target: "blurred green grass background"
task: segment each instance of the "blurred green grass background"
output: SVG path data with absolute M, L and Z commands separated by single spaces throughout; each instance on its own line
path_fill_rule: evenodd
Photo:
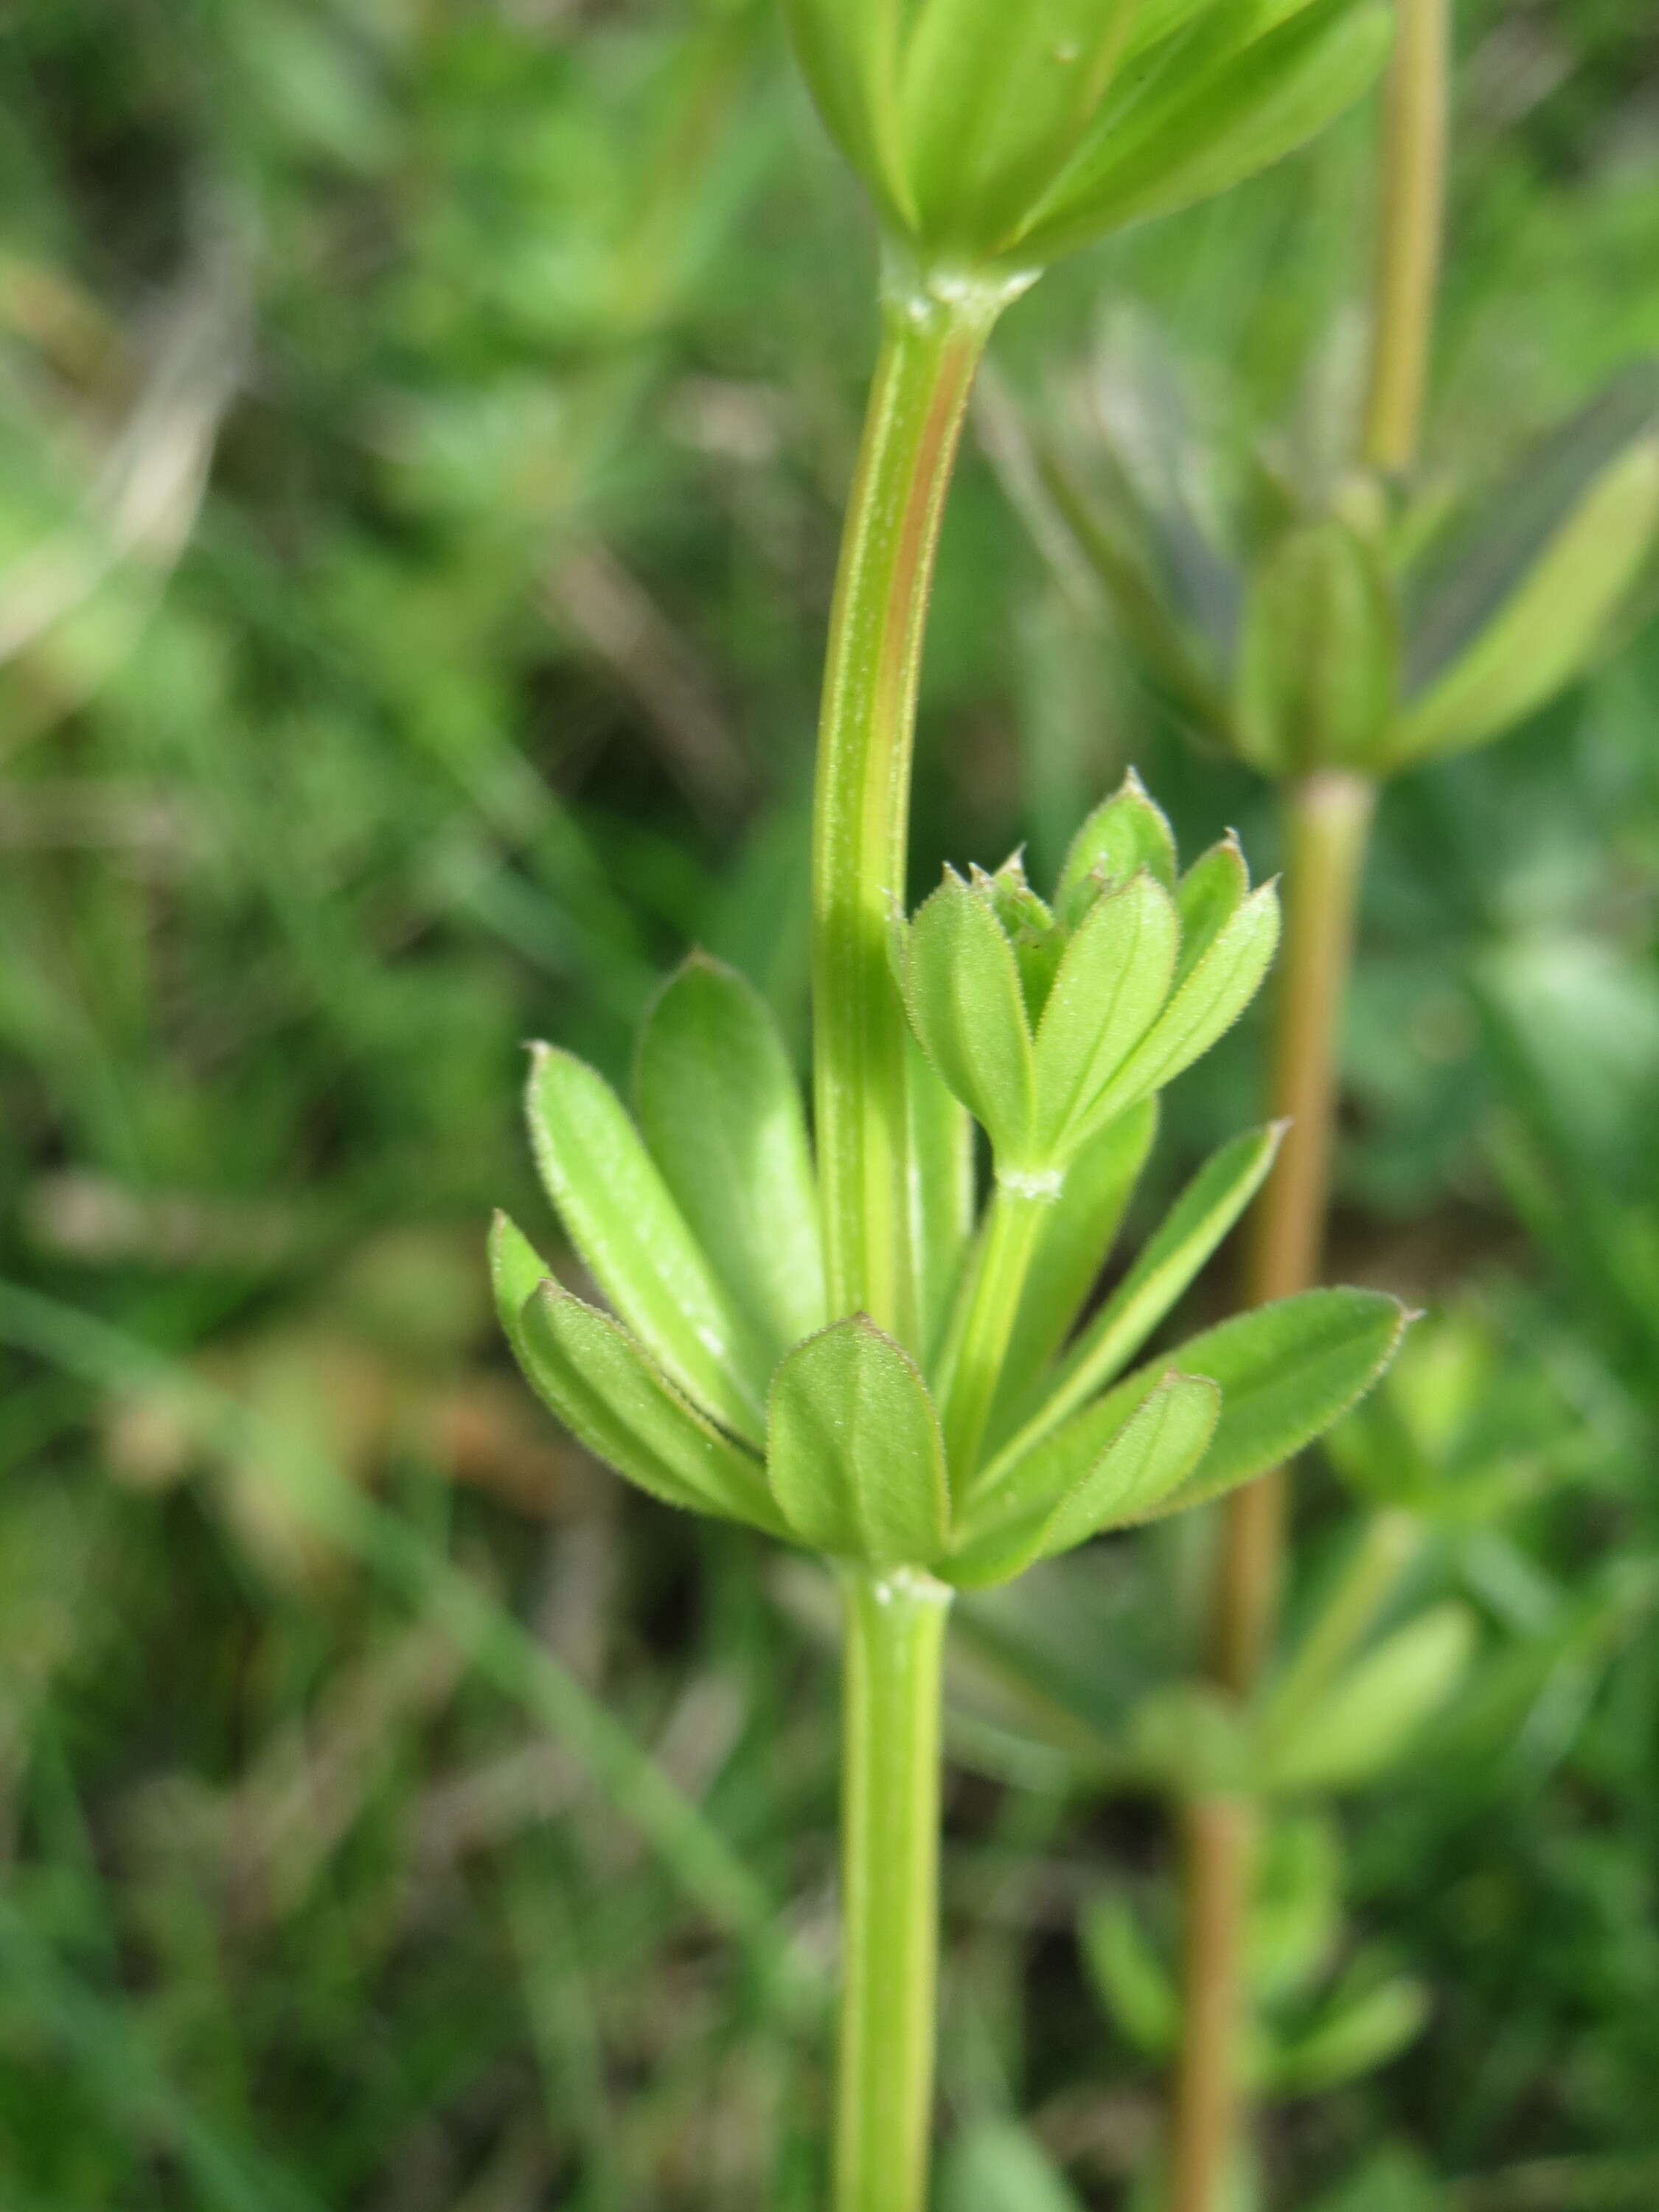
M 0 2199 L 7 2212 L 510 2212 L 811 2207 L 822 2199 L 823 1965 L 833 1935 L 834 1698 L 812 1600 L 742 1534 L 670 1520 L 581 1461 L 520 1391 L 485 1317 L 481 1228 L 498 1201 L 551 1239 L 516 1127 L 523 1039 L 553 1035 L 621 1074 L 644 997 L 688 942 L 737 961 L 805 1042 L 805 807 L 822 629 L 873 331 L 868 226 L 806 110 L 765 0 L 17 1 L 0 30 Z M 1364 911 L 1336 1243 L 1341 1269 L 1463 1316 L 1491 1346 L 1490 1394 L 1547 1395 L 1537 1480 L 1443 1565 L 1488 1625 L 1488 1658 L 1409 1775 L 1348 1818 L 1352 1911 L 1431 1991 L 1426 2031 L 1386 2072 L 1274 2120 L 1274 2203 L 1351 2212 L 1645 2207 L 1659 2194 L 1659 628 L 1647 619 L 1601 672 L 1511 743 L 1391 791 Z M 1477 481 L 1659 336 L 1659 46 L 1622 0 L 1464 0 L 1452 235 L 1431 463 Z M 1265 869 L 1274 835 L 1260 788 L 1173 729 L 1127 677 L 1107 619 L 1044 567 L 971 438 L 944 541 L 918 758 L 916 875 L 1026 839 L 1045 869 L 1078 811 L 1135 761 L 1193 850 L 1234 822 Z M 1127 2205 L 1156 2124 L 1156 2080 L 1094 2001 L 1074 1934 L 1079 1905 L 1161 1863 L 1160 1824 L 1035 1749 L 1000 1779 L 969 1735 L 950 1798 L 944 2109 L 963 2141 L 1018 2108 L 1083 2204 Z M 1013 313 L 994 353 L 1006 389 L 1040 410 L 1087 376 L 1094 337 L 1126 304 L 1161 320 L 1224 437 L 1308 422 L 1310 356 L 1343 344 L 1365 262 L 1370 114 L 1243 191 L 1068 264 Z M 1258 1107 L 1249 1030 L 1178 1088 L 1158 1171 L 1170 1183 Z M 964 2154 L 945 2178 L 957 2212 L 1045 2206 Z M 682 1827 L 634 1746 L 710 1819 Z M 1316 1557 L 1334 1492 L 1316 1474 L 1305 1505 Z

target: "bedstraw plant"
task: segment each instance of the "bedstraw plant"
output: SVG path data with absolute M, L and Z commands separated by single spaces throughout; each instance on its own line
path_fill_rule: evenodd
M 998 1583 L 1095 1534 L 1221 1496 L 1300 1448 L 1355 1400 L 1389 1362 L 1405 1316 L 1380 1292 L 1310 1291 L 1131 1364 L 1267 1171 L 1282 1132 L 1251 1131 L 1213 1159 L 1165 1219 L 1106 1306 L 1073 1335 L 1152 1133 L 1156 1097 L 1243 1011 L 1273 955 L 1279 905 L 1226 839 L 1181 872 L 1168 823 L 1133 777 L 1083 823 L 1048 898 L 1027 883 L 1019 859 L 945 881 L 906 920 L 906 842 L 916 683 L 934 547 L 969 386 L 997 315 L 1057 256 L 1115 228 L 1213 194 L 1299 144 L 1362 89 L 1383 61 L 1390 23 L 1382 0 L 793 0 L 795 42 L 823 118 L 870 193 L 882 228 L 882 333 L 830 617 L 813 816 L 813 1127 L 769 1010 L 744 978 L 695 953 L 657 999 L 640 1037 L 632 1115 L 595 1071 L 552 1047 L 535 1049 L 528 1104 L 536 1158 L 568 1237 L 611 1309 L 604 1312 L 562 1286 L 514 1227 L 498 1221 L 491 1259 L 503 1322 L 533 1387 L 591 1451 L 664 1502 L 738 1521 L 832 1561 L 843 1596 L 842 1954 L 834 2198 L 839 2212 L 916 2212 L 925 2201 L 933 2070 L 942 1643 L 953 1590 Z M 975 1122 L 989 1146 L 986 1197 L 979 1201 Z

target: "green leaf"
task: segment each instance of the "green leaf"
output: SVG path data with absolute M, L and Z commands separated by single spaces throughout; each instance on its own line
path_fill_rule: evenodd
M 1481 501 L 1471 523 L 1441 555 L 1415 562 L 1407 586 L 1407 690 L 1413 696 L 1425 690 L 1459 658 L 1503 607 L 1603 477 L 1635 443 L 1650 436 L 1659 419 L 1659 361 L 1637 362 L 1528 453 L 1510 477 Z
M 1163 1088 L 1208 1049 L 1240 1015 L 1258 990 L 1276 950 L 1279 930 L 1279 911 L 1276 885 L 1270 882 L 1251 895 L 1221 927 L 1209 946 L 1171 997 L 1160 1018 L 1092 1108 L 1093 1115 L 1103 1120 Z
M 785 11 L 804 76 L 829 131 L 883 212 L 902 228 L 910 225 L 912 210 L 899 148 L 899 91 L 902 10 L 899 0 L 785 0 Z
M 970 868 L 969 879 L 973 890 L 991 906 L 1014 951 L 1029 1023 L 1036 1024 L 1045 1005 L 1066 941 L 1050 910 L 1025 879 L 1022 854 L 1015 854 L 992 876 L 975 866 Z
M 1182 878 L 1176 895 L 1182 931 L 1181 949 L 1176 972 L 1176 988 L 1179 989 L 1249 894 L 1249 870 L 1236 834 L 1229 830 L 1224 837 L 1200 857 Z
M 1387 1367 L 1408 1319 L 1399 1302 L 1382 1293 L 1344 1288 L 1314 1290 L 1241 1315 L 1134 1371 L 1081 1411 L 1054 1425 L 1046 1408 L 985 1468 L 969 1499 L 976 1522 L 1002 1497 L 1037 1488 L 1057 1493 L 1079 1480 L 1133 1412 L 1173 1369 L 1215 1381 L 1223 1391 L 1222 1413 L 1202 1463 L 1160 1510 L 1182 1510 L 1250 1479 L 1291 1456 L 1344 1413 Z
M 1113 2022 L 1135 2047 L 1150 2058 L 1164 2058 L 1176 2046 L 1180 2033 L 1180 1997 L 1171 1974 L 1146 1936 L 1132 1905 L 1122 1897 L 1108 1895 L 1094 1899 L 1085 1908 L 1080 1925 L 1084 1958 L 1097 1992 Z
M 499 1322 L 513 1348 L 522 1360 L 520 1337 L 521 1316 L 526 1304 L 542 1281 L 552 1279 L 552 1272 L 506 1213 L 495 1212 L 488 1239 L 488 1261 L 493 1298 Z
M 1310 2028 L 1279 2047 L 1265 2070 L 1265 2085 L 1283 2095 L 1304 2095 L 1327 2090 L 1375 2070 L 1404 2051 L 1421 2032 L 1430 2012 L 1430 1993 L 1419 1981 L 1397 1974 L 1379 1982 L 1363 1979 L 1358 1972 L 1346 1980 Z M 1376 2198 L 1377 2206 L 1437 2201 L 1437 2193 L 1419 2199 L 1401 2190 Z
M 745 977 L 700 953 L 690 957 L 657 997 L 642 1028 L 635 1073 L 635 1110 L 645 1142 L 688 1226 L 728 1291 L 775 1358 L 826 1321 L 817 1201 L 799 1089 L 770 1010 Z
M 527 1097 L 530 1129 L 538 1166 L 573 1245 L 617 1311 L 680 1389 L 734 1432 L 758 1443 L 763 1434 L 764 1389 L 772 1361 L 750 1324 L 716 1279 L 622 1105 L 603 1079 L 573 1055 L 544 1045 L 535 1048 Z
M 1326 1971 L 1340 1941 L 1342 1929 L 1340 1842 L 1335 1823 L 1327 1812 L 1297 1812 L 1283 1808 L 1266 1826 L 1258 1852 L 1249 1927 L 1249 1984 L 1258 2005 L 1278 2004 L 1312 1987 Z
M 938 2200 L 940 2212 L 1082 2212 L 1080 2203 L 1047 2152 L 1030 2133 L 1012 2121 L 983 2119 L 969 2123 L 949 2142 L 942 2160 Z
M 1015 956 L 990 904 L 949 869 L 942 884 L 918 909 L 906 937 L 902 977 L 906 1002 L 919 1040 L 948 1088 L 986 1127 L 1000 1159 L 1024 1163 L 1031 1139 L 1035 1098 L 1032 1047 Z
M 1207 71 L 1194 73 L 1172 65 L 1163 98 L 1142 103 L 1133 130 L 1120 128 L 1109 112 L 1031 225 L 1021 244 L 1035 258 L 1051 259 L 1107 229 L 1174 210 L 1222 191 L 1276 161 L 1315 136 L 1367 88 L 1387 58 L 1392 35 L 1392 12 L 1378 0 L 1312 0 L 1275 29 Z
M 862 1559 L 873 1567 L 932 1565 L 949 1542 L 950 1513 L 943 1442 L 933 1404 L 914 1361 L 866 1316 L 859 1314 L 833 1325 L 793 1349 L 774 1377 L 769 1403 L 768 1476 L 779 1504 L 799 1537 L 822 1552 Z
M 1095 1104 L 1159 1016 L 1175 970 L 1180 927 L 1173 899 L 1144 871 L 1097 900 L 1078 925 L 1062 958 L 1036 1036 L 1036 1150 L 1042 1165 L 1064 1164 L 1097 1121 L 1092 1119 Z
M 521 1310 L 513 1340 L 526 1378 L 558 1419 L 588 1450 L 649 1494 L 674 1506 L 752 1523 L 777 1535 L 786 1531 L 767 1491 L 759 1460 L 723 1435 L 681 1395 L 620 1324 L 547 1279 L 534 1289 Z M 509 1254 L 507 1273 L 518 1265 Z
M 1131 768 L 1120 790 L 1091 813 L 1071 842 L 1057 884 L 1054 904 L 1070 926 L 1102 888 L 1115 889 L 1144 870 L 1169 893 L 1176 890 L 1176 858 L 1175 839 L 1167 818 L 1146 792 L 1137 773 Z
M 904 56 L 903 134 L 920 230 L 932 248 L 957 251 L 971 259 L 993 258 L 1014 240 L 1028 210 L 1066 163 L 1088 128 L 1109 78 L 1133 7 L 1121 0 L 927 0 Z
M 1231 1489 L 1291 1458 L 1345 1413 L 1382 1374 L 1397 1349 L 1410 1317 L 1399 1301 L 1382 1293 L 1351 1288 L 1312 1290 L 1254 1310 L 1176 1347 L 1169 1357 L 1185 1371 L 1208 1376 L 1221 1386 L 1224 1407 L 1213 1440 L 1192 1480 L 1165 1503 L 1164 1510 L 1184 1510 Z
M 1474 1645 L 1474 1621 L 1467 1607 L 1449 1601 L 1429 1609 L 1390 1634 L 1355 1663 L 1310 1708 L 1301 1707 L 1288 1727 L 1275 1728 L 1270 1705 L 1264 1725 L 1263 1764 L 1267 1782 L 1280 1790 L 1326 1790 L 1366 1783 L 1400 1757 L 1418 1729 L 1449 1693 L 1468 1667 Z
M 1114 1380 L 1169 1314 L 1249 1204 L 1273 1164 L 1286 1125 L 1276 1123 L 1239 1135 L 1215 1152 L 1188 1184 L 1127 1274 L 1067 1355 L 1048 1400 L 1048 1418 L 1057 1419 Z
M 963 1587 L 979 1587 L 1012 1577 L 1040 1559 L 1068 1551 L 1107 1528 L 1146 1517 L 1193 1473 L 1216 1427 L 1221 1394 L 1207 1379 L 1166 1370 L 1077 1480 L 1070 1456 L 1032 1452 L 998 1492 L 994 1507 L 977 1508 L 969 1516 L 969 1540 L 941 1572 Z
M 1253 574 L 1240 646 L 1237 685 L 1237 747 L 1242 757 L 1269 776 L 1329 767 L 1373 766 L 1395 706 L 1400 653 L 1393 592 L 1371 547 L 1340 520 L 1328 518 L 1285 533 Z
M 1086 1143 L 1066 1171 L 1060 1198 L 1049 1209 L 1027 1275 L 1004 1363 L 1003 1384 L 987 1431 L 994 1447 L 1012 1432 L 1041 1389 L 1045 1371 L 1060 1349 L 1105 1262 L 1152 1145 L 1159 1116 L 1157 1102 L 1150 1099 L 1105 1127 Z
M 1428 687 L 1408 702 L 1399 721 L 1392 752 L 1396 762 L 1414 760 L 1483 741 L 1516 725 L 1578 675 L 1593 656 L 1659 538 L 1659 437 L 1635 443 L 1601 476 L 1531 567 L 1473 640 Z
M 950 1092 L 908 1030 L 905 1036 L 911 1238 L 921 1344 L 931 1354 L 947 1325 L 963 1265 L 973 1235 L 975 1201 L 973 1121 L 967 1110 Z

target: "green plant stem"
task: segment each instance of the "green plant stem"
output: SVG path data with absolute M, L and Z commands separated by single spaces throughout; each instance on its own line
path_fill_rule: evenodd
M 1291 1124 L 1249 1221 L 1244 1299 L 1253 1305 L 1310 1288 L 1319 1274 L 1334 1127 L 1336 1032 L 1350 963 L 1358 893 L 1376 793 L 1374 783 L 1348 772 L 1327 769 L 1285 787 L 1285 932 L 1273 1018 L 1272 1112 Z M 1240 2036 L 1244 2017 L 1243 1948 L 1249 1881 L 1249 1828 L 1228 1800 L 1189 1808 L 1185 1869 L 1187 1942 L 1183 1959 L 1182 2037 L 1174 2092 L 1171 2212 L 1216 2212 L 1237 2130 Z M 1212 1666 L 1220 1683 L 1243 1702 L 1252 1696 L 1271 1644 L 1277 1612 L 1285 1520 L 1285 1471 L 1279 1468 L 1235 1493 L 1226 1504 L 1214 1601 Z
M 1169 2212 L 1216 2212 L 1235 2155 L 1240 2053 L 1237 1994 L 1243 1985 L 1255 1809 L 1243 1799 L 1217 1796 L 1191 1801 L 1182 1807 L 1182 2058 L 1171 2148 Z
M 1245 1302 L 1251 1306 L 1295 1294 L 1316 1284 L 1321 1267 L 1335 1119 L 1337 1033 L 1351 962 L 1356 907 L 1376 796 L 1372 781 L 1343 770 L 1322 770 L 1285 787 L 1282 800 L 1285 830 L 1285 939 L 1273 1019 L 1272 1113 L 1290 1121 L 1278 1158 L 1249 1220 L 1245 1267 Z M 1286 1482 L 1281 1468 L 1241 1490 L 1228 1503 L 1216 1609 L 1214 1659 L 1218 1677 L 1240 1697 L 1250 1693 L 1268 1651 L 1276 1613 L 1283 1547 Z
M 1396 35 L 1384 106 L 1381 209 L 1375 280 L 1372 348 L 1364 422 L 1363 452 L 1367 466 L 1382 475 L 1408 469 L 1417 454 L 1430 355 L 1443 236 L 1449 105 L 1450 0 L 1396 0 Z
M 833 2212 L 921 2212 L 926 2202 L 935 2036 L 942 1656 L 951 1591 L 929 1576 L 907 1568 L 880 1574 L 850 1566 L 843 1570 L 844 1653 L 842 1844 L 842 1969 Z
M 1017 1188 L 999 1182 L 951 1322 L 939 1364 L 936 1386 L 941 1401 L 947 1464 L 958 1492 L 972 1478 L 1040 1232 L 1059 1192 Z
M 923 627 L 942 509 L 973 375 L 998 313 L 1017 287 L 967 283 L 931 289 L 893 276 L 884 289 L 882 339 L 845 530 L 831 616 L 818 744 L 813 830 L 813 979 L 816 1134 L 822 1188 L 830 1311 L 836 1316 L 860 1309 L 915 1349 L 917 1298 L 909 1254 L 903 1019 L 888 960 L 890 912 L 904 898 L 910 765 Z

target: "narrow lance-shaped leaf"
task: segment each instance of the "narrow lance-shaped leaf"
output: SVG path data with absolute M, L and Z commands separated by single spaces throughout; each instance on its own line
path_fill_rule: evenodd
M 904 1351 L 860 1314 L 836 1323 L 796 1347 L 780 1365 L 772 1385 L 769 1420 L 768 1476 L 778 1504 L 797 1534 L 817 1549 L 881 1567 L 935 1563 L 949 1541 L 950 1516 L 944 1449 L 938 1418 L 921 1374 Z
M 907 1101 L 909 1135 L 908 1181 L 912 1255 L 916 1272 L 916 1309 L 924 1352 L 934 1347 L 948 1320 L 963 1260 L 972 1237 L 975 1211 L 974 1135 L 972 1117 L 946 1087 L 908 1031 L 905 1039 Z
M 941 885 L 918 909 L 904 941 L 902 980 L 907 1005 L 920 1042 L 945 1083 L 988 1130 L 1000 1157 L 1022 1159 L 1030 1140 L 1035 1097 L 1031 1042 L 1014 953 L 990 904 L 951 870 Z
M 765 1487 L 759 1460 L 717 1430 L 680 1395 L 620 1324 L 549 1280 L 532 1291 L 520 1316 L 514 1340 L 526 1378 L 562 1424 L 593 1455 L 657 1499 L 685 1509 L 750 1523 L 775 1534 L 785 1533 L 782 1522 Z
M 1286 1125 L 1277 1122 L 1235 1138 L 1212 1155 L 1187 1187 L 1121 1283 L 1069 1352 L 1044 1407 L 1044 1418 L 1052 1423 L 1064 1419 L 1118 1376 L 1176 1305 L 1240 1216 L 1270 1170 Z
M 615 1309 L 676 1383 L 697 1403 L 737 1433 L 758 1443 L 763 1432 L 763 1394 L 771 1361 L 754 1330 L 718 1282 L 619 1100 L 596 1072 L 568 1054 L 543 1045 L 536 1048 L 527 1098 L 531 1134 L 538 1167 L 572 1243 Z
M 1215 1381 L 1223 1390 L 1222 1414 L 1201 1464 L 1161 1509 L 1172 1510 L 1202 1501 L 1291 1458 L 1347 1410 L 1387 1367 L 1408 1319 L 1399 1302 L 1382 1293 L 1352 1289 L 1320 1289 L 1297 1295 L 1236 1317 L 1134 1371 L 1081 1411 L 1051 1429 L 1038 1416 L 981 1473 L 969 1502 L 975 1518 L 1003 1495 L 1040 1485 L 1057 1492 L 1081 1478 L 1103 1446 L 1172 1367 Z
M 1419 2033 L 1431 2009 L 1431 1994 L 1421 1982 L 1398 1973 L 1348 1991 L 1344 1985 L 1370 1963 L 1361 1960 L 1321 2010 L 1312 2025 L 1289 2042 L 1279 2044 L 1263 2061 L 1261 2083 L 1276 2094 L 1303 2095 L 1322 2092 L 1373 2071 L 1407 2047 Z
M 1467 1607 L 1449 1601 L 1404 1624 L 1358 1660 L 1309 1709 L 1299 1709 L 1290 1726 L 1277 1728 L 1271 1705 L 1265 1717 L 1263 1753 L 1268 1778 L 1275 1788 L 1323 1790 L 1367 1782 L 1401 1754 L 1410 1739 L 1451 1691 L 1468 1664 L 1474 1644 L 1474 1622 Z
M 1121 48 L 1134 0 L 927 0 L 905 53 L 902 131 L 918 219 L 931 245 L 989 254 L 1016 234 L 1023 214 L 1061 168 L 1085 131 Z
M 900 9 L 894 0 L 785 0 L 785 10 L 803 72 L 829 131 L 884 211 L 904 228 L 913 216 L 899 149 Z
M 1349 1410 L 1384 1371 L 1398 1347 L 1411 1316 L 1399 1301 L 1382 1293 L 1349 1287 L 1310 1291 L 1255 1310 L 1177 1347 L 1170 1357 L 1187 1371 L 1207 1375 L 1222 1387 L 1223 1407 L 1215 1437 L 1191 1480 L 1164 1502 L 1162 1510 L 1180 1510 L 1223 1493 L 1291 1459 Z
M 1100 230 L 1169 212 L 1224 191 L 1311 139 L 1369 86 L 1383 65 L 1392 36 L 1391 10 L 1376 0 L 1313 0 L 1279 28 L 1194 83 L 1172 70 L 1170 93 L 1133 136 L 1112 129 L 1113 118 L 1103 115 L 1098 147 L 1085 147 L 1030 227 L 1022 244 L 1034 255 L 1047 259 L 1081 244 Z
M 1659 537 L 1659 436 L 1639 441 L 1607 471 L 1488 623 L 1427 689 L 1407 705 L 1390 751 L 1395 761 L 1412 760 L 1482 741 L 1517 723 L 1580 673 L 1597 647 Z
M 1036 1149 L 1043 1164 L 1063 1164 L 1089 1125 L 1095 1103 L 1159 1016 L 1174 972 L 1178 946 L 1178 921 L 1171 896 L 1144 871 L 1100 899 L 1083 916 L 1062 957 L 1036 1037 Z
M 514 1351 L 522 1362 L 520 1335 L 523 1308 L 542 1281 L 552 1279 L 553 1272 L 507 1216 L 498 1211 L 494 1216 L 488 1242 L 488 1259 L 492 1295 L 498 1320 Z
M 1141 1517 L 1192 1474 L 1215 1429 L 1221 1395 L 1211 1381 L 1168 1372 L 1132 1411 L 1079 1478 L 1054 1493 L 1033 1480 L 1039 1462 L 1030 1462 L 997 1501 L 996 1524 L 984 1535 L 971 1534 L 945 1571 L 951 1580 L 968 1588 L 1007 1580 L 1040 1559 L 1070 1550 L 1107 1527 Z
M 1269 882 L 1251 896 L 1218 931 L 1212 945 L 1173 995 L 1158 1021 L 1091 1109 L 1092 1118 L 1102 1122 L 1137 1100 L 1163 1088 L 1216 1042 L 1255 996 L 1279 943 L 1279 912 L 1276 886 Z
M 1152 1147 L 1159 1115 L 1156 1100 L 1148 1100 L 1107 1126 L 1086 1144 L 1067 1170 L 1060 1195 L 1048 1212 L 1027 1275 L 1004 1363 L 1003 1382 L 988 1427 L 988 1437 L 994 1449 L 1022 1422 L 1042 1392 L 1045 1371 L 1064 1342 L 1100 1274 Z
M 1174 984 L 1178 990 L 1242 906 L 1249 891 L 1249 871 L 1236 834 L 1229 830 L 1224 837 L 1199 857 L 1181 879 L 1176 894 L 1182 934 Z
M 1176 1984 L 1157 1949 L 1142 1930 L 1133 1906 L 1124 1897 L 1108 1892 L 1091 1899 L 1080 1924 L 1085 1958 L 1097 1990 L 1115 2023 L 1134 2045 L 1149 2056 L 1161 2058 L 1175 2047 L 1181 2027 L 1180 1996 Z
M 683 965 L 655 1000 L 643 1026 L 635 1066 L 635 1091 L 641 1132 L 672 1197 L 712 1267 L 775 1358 L 826 1320 L 817 1196 L 799 1088 L 769 1008 L 745 977 L 697 953 Z
M 1528 454 L 1508 478 L 1480 501 L 1470 524 L 1452 537 L 1444 554 L 1415 562 L 1406 582 L 1407 689 L 1412 696 L 1424 692 L 1459 658 L 1506 604 L 1604 476 L 1630 448 L 1659 428 L 1659 360 L 1636 363 Z
M 1022 854 L 1017 852 L 993 875 L 972 866 L 969 878 L 975 891 L 990 905 L 1013 950 L 1029 1023 L 1035 1024 L 1042 1013 L 1066 944 L 1065 933 L 1056 927 L 1054 915 L 1025 879 Z

